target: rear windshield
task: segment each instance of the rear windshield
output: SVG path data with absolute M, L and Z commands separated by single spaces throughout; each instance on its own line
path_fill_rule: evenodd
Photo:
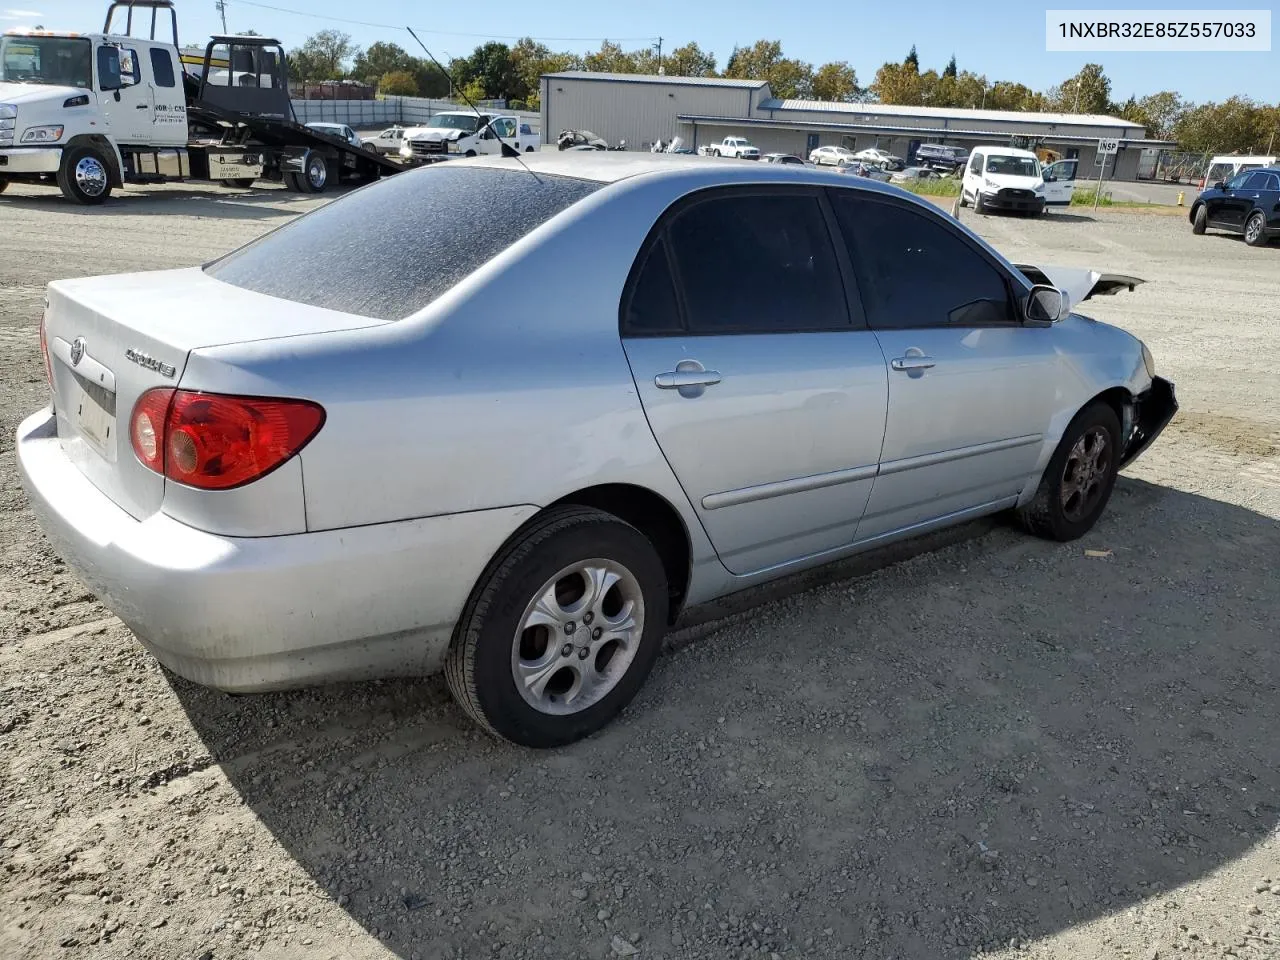
M 602 186 L 596 182 L 511 170 L 459 166 L 447 163 L 396 175 L 322 207 L 204 267 L 207 274 L 219 280 L 252 291 L 297 302 L 387 320 L 401 319 L 420 310 L 522 237 Z

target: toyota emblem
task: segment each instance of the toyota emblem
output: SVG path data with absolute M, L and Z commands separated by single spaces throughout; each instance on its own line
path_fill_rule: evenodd
M 71 345 L 70 352 L 70 358 L 72 366 L 77 366 L 83 358 L 85 352 L 86 342 L 83 337 L 77 337 Z

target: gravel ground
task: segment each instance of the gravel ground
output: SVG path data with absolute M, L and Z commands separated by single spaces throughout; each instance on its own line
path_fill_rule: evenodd
M 964 216 L 1012 258 L 1112 268 L 1148 279 L 1137 292 L 1089 303 L 1090 312 L 1142 335 L 1178 387 L 1183 411 L 1152 450 L 1126 473 L 1102 522 L 1083 542 L 1053 546 L 994 523 L 972 525 L 918 551 L 840 568 L 751 598 L 760 605 L 676 638 L 634 706 L 607 732 L 567 750 L 536 754 L 495 744 L 469 727 L 435 678 L 232 699 L 166 675 L 52 553 L 27 510 L 14 465 L 12 431 L 45 397 L 36 333 L 44 283 L 62 276 L 196 264 L 320 202 L 275 191 L 134 190 L 100 210 L 75 210 L 50 193 L 13 187 L 0 200 L 0 939 L 3 957 L 666 958 L 1280 957 L 1280 707 L 1276 623 L 1280 621 L 1280 379 L 1274 368 L 1280 309 L 1280 248 L 1252 250 L 1233 237 L 1193 237 L 1184 219 L 1107 212 L 1032 220 Z

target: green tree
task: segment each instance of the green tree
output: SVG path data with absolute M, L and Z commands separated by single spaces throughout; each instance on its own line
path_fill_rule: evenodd
M 897 105 L 916 106 L 923 104 L 921 77 L 917 71 L 906 64 L 886 63 L 879 68 L 869 89 L 881 103 Z
M 1045 108 L 1045 97 L 1022 84 L 1008 81 L 996 81 L 985 92 L 985 106 L 989 109 L 1013 111 L 1037 111 Z
M 811 65 L 802 61 L 783 57 L 780 41 L 759 40 L 750 47 L 735 48 L 729 58 L 723 75 L 730 78 L 760 80 L 768 82 L 774 95 L 783 99 L 811 96 L 812 92 L 813 70 Z
M 907 56 L 904 60 L 902 65 L 915 72 L 919 73 L 919 61 L 916 46 L 913 44 Z
M 289 54 L 289 69 L 291 78 L 307 82 L 314 82 L 343 78 L 346 74 L 346 62 L 359 53 L 349 35 L 332 30 L 323 30 L 309 37 L 302 46 Z
M 409 70 L 397 70 L 384 73 L 378 78 L 378 89 L 381 94 L 388 96 L 416 96 L 419 92 L 419 85 L 415 74 Z
M 377 84 L 385 74 L 395 72 L 407 72 L 414 75 L 419 62 L 399 45 L 382 41 L 373 43 L 368 49 L 354 56 L 351 72 L 352 77 L 363 82 Z
M 690 77 L 708 77 L 716 75 L 716 60 L 714 54 L 702 51 L 695 41 L 674 49 L 662 59 L 666 75 Z
M 955 55 L 953 54 L 948 64 L 944 70 L 942 76 L 944 77 L 957 78 L 957 63 Z
M 812 87 L 812 94 L 815 99 L 827 101 L 848 102 L 856 100 L 861 93 L 854 68 L 845 61 L 822 64 L 813 74 Z
M 484 99 L 523 99 L 529 92 L 522 82 L 510 49 L 506 44 L 491 41 L 477 47 L 469 58 L 469 68 L 467 72 L 469 79 L 479 82 L 485 92 Z
M 517 42 L 510 53 L 518 81 L 518 91 L 512 97 L 523 101 L 529 109 L 537 110 L 540 104 L 541 76 L 548 73 L 555 73 L 582 68 L 582 59 L 574 54 L 553 52 L 545 45 L 526 37 Z
M 1173 130 L 1175 137 L 1183 149 L 1206 153 L 1259 153 L 1267 149 L 1276 136 L 1277 112 L 1275 108 L 1259 104 L 1247 97 L 1236 96 L 1219 103 L 1205 103 L 1187 110 L 1176 121 Z
M 1074 76 L 1048 91 L 1046 96 L 1051 108 L 1059 112 L 1082 114 L 1106 114 L 1111 106 L 1110 96 L 1111 84 L 1100 64 L 1087 64 Z
M 599 50 L 584 56 L 584 69 L 594 72 L 623 73 L 637 73 L 635 55 L 624 51 L 619 44 L 604 40 Z

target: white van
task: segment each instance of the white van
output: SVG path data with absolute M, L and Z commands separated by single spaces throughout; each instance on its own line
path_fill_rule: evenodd
M 1216 183 L 1229 180 L 1241 172 L 1252 169 L 1277 165 L 1280 158 L 1273 156 L 1244 156 L 1228 155 L 1212 157 L 1205 174 L 1199 184 L 1199 189 L 1204 190 Z
M 983 213 L 989 210 L 1008 210 L 1041 214 L 1047 209 L 1046 186 L 1039 161 L 1035 153 L 1017 148 L 994 146 L 981 146 L 973 148 L 963 177 L 960 200 L 961 207 L 972 203 L 976 212 Z

